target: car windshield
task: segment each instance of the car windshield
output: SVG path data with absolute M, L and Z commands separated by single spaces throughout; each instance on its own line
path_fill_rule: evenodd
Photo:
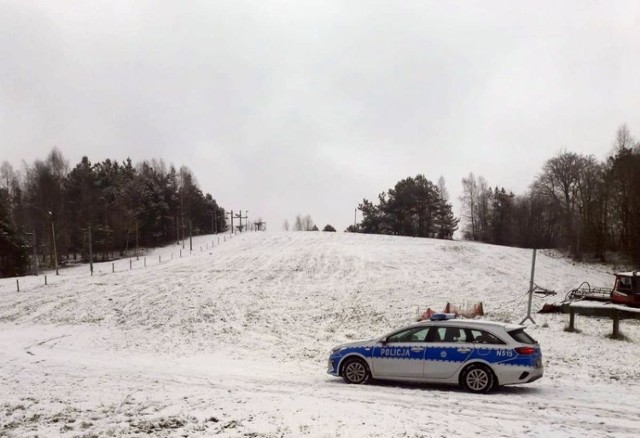
M 515 340 L 521 343 L 530 344 L 537 344 L 538 342 L 524 331 L 524 329 L 518 329 L 516 330 L 510 331 L 508 332 L 511 337 Z

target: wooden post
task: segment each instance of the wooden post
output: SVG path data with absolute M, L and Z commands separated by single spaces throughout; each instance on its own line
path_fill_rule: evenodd
M 180 248 L 180 259 L 182 256 L 182 251 Z
M 144 266 L 146 269 L 146 256 L 143 258 L 144 262 Z
M 115 265 L 113 261 L 112 263 L 112 273 L 116 272 L 115 271 L 115 266 L 113 265 Z
M 20 292 L 19 279 L 16 279 L 17 291 L 18 292 Z
M 161 261 L 161 255 L 159 255 L 159 264 L 163 263 Z
M 47 279 L 47 275 L 44 276 L 44 282 L 46 286 L 48 284 Z
M 130 259 L 130 271 L 132 268 L 132 259 Z
M 574 309 L 570 308 L 570 312 L 569 329 L 571 332 L 575 331 L 575 313 Z
M 614 309 L 612 314 L 613 322 L 613 329 L 612 336 L 615 340 L 619 337 L 619 313 L 618 309 Z

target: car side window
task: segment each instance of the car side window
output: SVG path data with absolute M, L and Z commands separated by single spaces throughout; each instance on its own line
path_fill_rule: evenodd
M 471 342 L 469 339 L 469 334 L 465 329 L 457 327 L 433 327 L 429 333 L 427 337 L 427 342 L 431 342 L 435 343 L 442 342 L 450 343 L 457 342 Z
M 620 277 L 618 280 L 618 290 L 631 290 L 632 288 L 632 283 L 631 278 L 625 277 Z
M 424 342 L 428 332 L 429 327 L 415 327 L 408 329 L 404 330 L 391 335 L 387 339 L 387 343 L 410 342 Z
M 468 342 L 467 337 L 466 330 L 462 328 L 454 327 L 447 327 L 445 333 L 444 338 L 444 342 Z
M 494 335 L 490 333 L 483 330 L 471 329 L 472 330 L 467 330 L 469 333 L 470 342 L 484 344 L 504 344 L 506 343 Z

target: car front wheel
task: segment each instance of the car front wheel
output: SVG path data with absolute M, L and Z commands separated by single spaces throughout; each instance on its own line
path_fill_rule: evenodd
M 481 364 L 473 364 L 465 368 L 462 373 L 460 380 L 463 387 L 469 391 L 475 393 L 487 393 L 493 388 L 496 382 L 493 372 L 486 366 Z
M 342 371 L 342 376 L 344 380 L 348 383 L 353 384 L 363 384 L 367 382 L 370 378 L 370 374 L 368 366 L 362 359 L 357 358 L 348 359 L 343 366 Z

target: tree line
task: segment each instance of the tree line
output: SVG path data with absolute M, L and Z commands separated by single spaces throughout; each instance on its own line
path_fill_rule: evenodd
M 415 177 L 408 177 L 400 181 L 392 188 L 379 194 L 377 204 L 366 199 L 359 204 L 358 209 L 362 214 L 362 219 L 360 223 L 348 227 L 346 231 L 379 234 L 387 234 L 420 237 L 430 237 L 444 239 L 451 239 L 458 226 L 459 219 L 453 215 L 452 206 L 448 201 L 448 196 L 444 179 L 440 178 L 437 185 L 430 181 L 423 175 L 419 174 Z
M 586 258 L 606 261 L 608 253 L 621 253 L 635 263 L 640 263 L 640 143 L 633 139 L 627 126 L 623 125 L 617 131 L 612 152 L 606 160 L 600 161 L 593 157 L 564 150 L 547 160 L 525 194 L 517 195 L 505 188 L 491 187 L 483 177 L 476 177 L 472 174 L 462 180 L 463 192 L 461 199 L 465 224 L 462 235 L 467 239 L 503 245 L 539 248 L 556 248 L 568 250 L 571 255 L 578 259 Z
M 191 171 L 183 165 L 178 171 L 173 165 L 167 167 L 162 160 L 144 161 L 134 166 L 130 159 L 120 162 L 108 159 L 94 164 L 86 156 L 71 169 L 59 150 L 53 149 L 45 160 L 37 160 L 31 165 L 25 165 L 23 171 L 17 171 L 5 160 L 0 168 L 0 275 L 18 275 L 28 272 L 34 256 L 43 265 L 53 266 L 55 251 L 58 264 L 79 260 L 88 261 L 90 238 L 94 259 L 101 260 L 130 255 L 138 247 L 152 247 L 183 240 L 191 235 L 223 231 L 227 229 L 226 212 L 209 193 L 203 193 Z

